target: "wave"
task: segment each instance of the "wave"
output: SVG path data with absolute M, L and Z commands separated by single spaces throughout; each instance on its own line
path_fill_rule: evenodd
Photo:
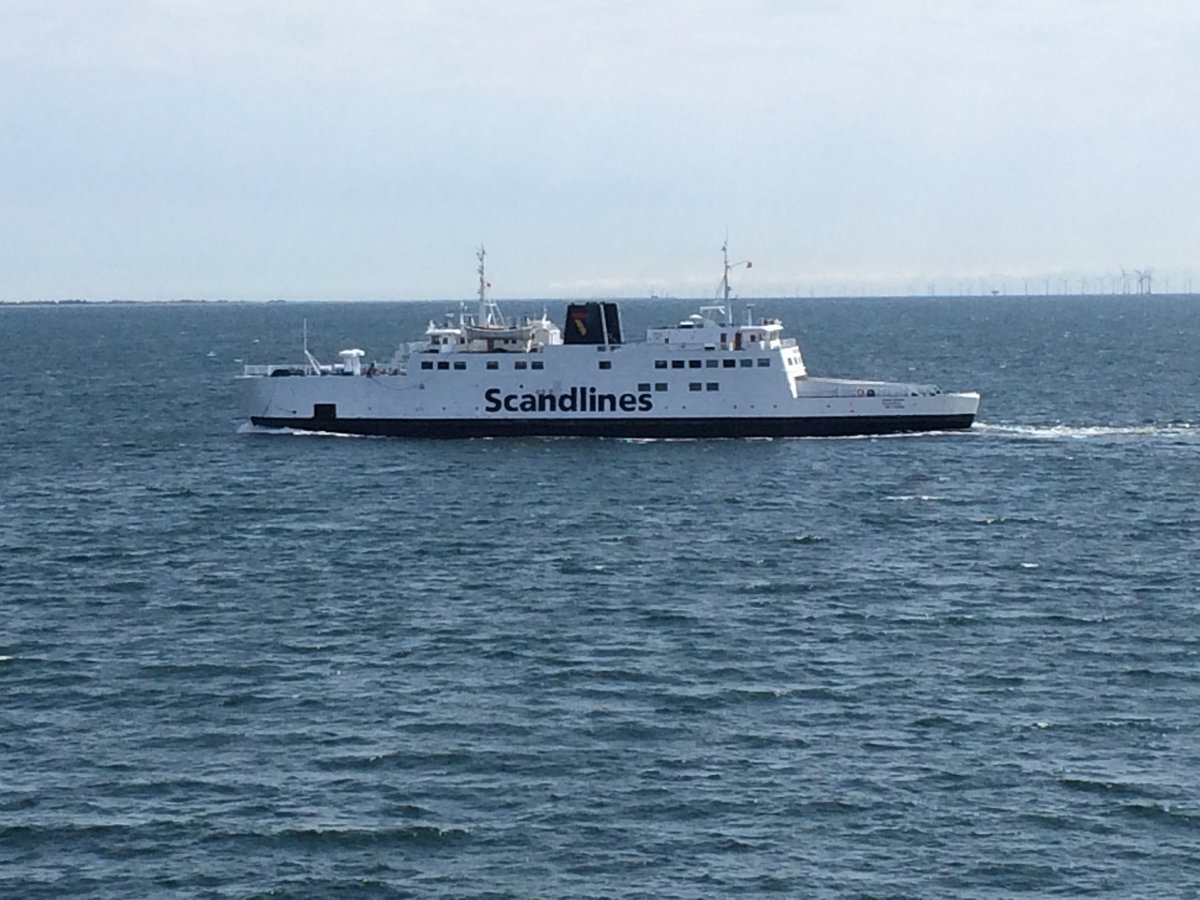
M 393 826 L 336 827 L 304 826 L 274 830 L 211 831 L 197 834 L 190 824 L 178 820 L 150 820 L 139 822 L 119 822 L 47 824 L 20 824 L 0 826 L 0 839 L 10 846 L 34 846 L 55 845 L 63 841 L 77 843 L 85 839 L 95 839 L 109 843 L 129 839 L 152 840 L 158 843 L 184 838 L 204 844 L 233 843 L 240 845 L 261 844 L 297 848 L 378 846 L 439 846 L 471 839 L 474 831 L 468 826 L 439 826 L 428 824 Z
M 1191 423 L 1178 423 L 1131 425 L 1074 425 L 1059 423 L 1050 425 L 990 423 L 977 422 L 972 430 L 982 434 L 1042 440 L 1085 440 L 1089 439 L 1158 437 L 1192 439 L 1200 439 L 1200 427 Z
M 1130 797 L 1142 799 L 1157 800 L 1157 793 L 1152 787 L 1141 784 L 1116 780 L 1108 780 L 1078 776 L 1067 776 L 1059 779 L 1059 784 L 1066 789 L 1079 792 L 1116 797 Z
M 299 848 L 379 846 L 437 846 L 469 839 L 473 831 L 468 827 L 441 827 L 433 825 L 413 824 L 408 826 L 327 828 L 323 827 L 299 827 L 273 831 L 216 832 L 203 838 L 204 842 L 263 842 L 280 846 Z
M 1200 815 L 1186 809 L 1180 808 L 1178 804 L 1162 802 L 1151 803 L 1126 803 L 1107 814 L 1111 816 L 1129 816 L 1154 822 L 1194 830 L 1200 827 Z

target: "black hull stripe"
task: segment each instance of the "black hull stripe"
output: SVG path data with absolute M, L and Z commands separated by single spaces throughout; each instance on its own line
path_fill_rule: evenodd
M 974 414 L 934 415 L 776 418 L 671 418 L 603 419 L 568 418 L 548 419 L 457 419 L 295 418 L 251 417 L 255 426 L 295 429 L 340 434 L 415 438 L 547 437 L 686 438 L 805 437 L 841 437 L 968 429 L 973 424 Z

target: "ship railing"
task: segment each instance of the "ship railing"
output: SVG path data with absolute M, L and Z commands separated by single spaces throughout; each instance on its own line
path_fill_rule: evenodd
M 414 341 L 400 344 L 393 355 L 389 367 L 392 374 L 407 375 L 409 361 L 413 355 L 431 352 L 436 352 L 436 348 L 427 341 Z
M 863 381 L 821 378 L 813 379 L 806 376 L 796 376 L 793 380 L 797 392 L 809 398 L 893 398 L 938 396 L 942 391 L 938 385 L 895 382 Z
M 303 366 L 299 365 L 275 364 L 264 365 L 252 364 L 245 364 L 243 373 L 245 377 L 268 377 L 278 370 L 296 371 L 298 373 L 303 370 Z
M 302 376 L 310 374 L 309 368 L 301 364 L 271 364 L 267 365 L 247 364 L 243 366 L 243 377 L 269 377 L 279 375 Z M 321 374 L 329 374 L 341 368 L 340 366 L 321 366 Z

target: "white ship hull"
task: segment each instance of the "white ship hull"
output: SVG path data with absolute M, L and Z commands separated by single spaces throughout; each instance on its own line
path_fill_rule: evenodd
M 942 393 L 928 386 L 815 378 L 791 374 L 781 351 L 677 351 L 651 345 L 624 345 L 598 354 L 593 346 L 553 347 L 533 354 L 430 354 L 428 359 L 411 359 L 406 374 L 253 377 L 245 379 L 245 410 L 254 425 L 348 434 L 411 437 L 590 436 L 657 438 L 842 436 L 970 428 L 980 403 L 978 393 Z M 601 360 L 612 368 L 598 369 Z M 668 367 L 678 360 L 683 368 Z

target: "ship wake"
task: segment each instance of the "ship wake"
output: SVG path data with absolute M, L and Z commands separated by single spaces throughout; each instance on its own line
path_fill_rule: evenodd
M 1085 440 L 1104 439 L 1109 440 L 1159 438 L 1175 440 L 1200 440 L 1200 427 L 1192 423 L 1176 422 L 1163 424 L 1115 425 L 1078 425 L 1061 423 L 1047 424 L 1017 424 L 976 422 L 972 430 L 978 434 L 1034 440 Z

